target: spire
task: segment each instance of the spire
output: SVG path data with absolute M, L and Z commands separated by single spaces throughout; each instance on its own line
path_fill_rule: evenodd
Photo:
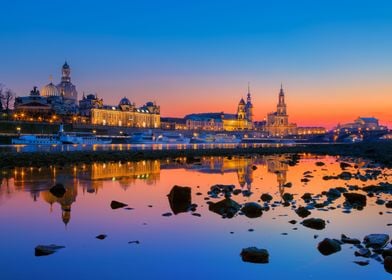
M 49 77 L 50 83 L 52 83 L 53 79 L 53 77 L 51 73 Z

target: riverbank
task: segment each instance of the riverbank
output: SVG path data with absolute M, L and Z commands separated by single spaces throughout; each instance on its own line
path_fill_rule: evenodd
M 86 164 L 96 162 L 119 161 L 138 161 L 146 159 L 161 159 L 183 157 L 187 157 L 190 161 L 196 157 L 205 156 L 219 156 L 250 155 L 255 154 L 260 155 L 283 154 L 289 153 L 290 154 L 309 153 L 323 155 L 333 155 L 357 157 L 369 159 L 389 167 L 392 167 L 392 141 L 385 142 L 346 144 L 310 144 L 298 146 L 271 147 L 255 148 L 238 148 L 234 149 L 230 148 L 203 149 L 197 150 L 154 150 L 132 151 L 87 151 L 31 153 L 27 152 L 22 153 L 12 152 L 0 152 L 0 168 L 25 167 L 37 167 L 54 165 L 61 166 L 72 164 Z

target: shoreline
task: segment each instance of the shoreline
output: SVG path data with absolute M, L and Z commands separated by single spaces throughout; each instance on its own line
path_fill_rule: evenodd
M 351 156 L 352 157 L 368 159 L 388 167 L 392 167 L 392 141 L 378 142 L 347 144 L 310 144 L 298 146 L 271 147 L 255 148 L 223 148 L 192 150 L 154 150 L 132 151 L 83 151 L 61 152 L 25 152 L 21 153 L 13 152 L 0 152 L 0 168 L 29 167 L 37 167 L 54 165 L 57 166 L 63 166 L 71 164 L 87 164 L 95 162 L 122 161 L 130 161 L 151 160 L 172 158 L 185 157 L 190 159 L 202 156 L 239 156 L 260 155 L 283 154 L 292 154 L 309 153 L 319 155 Z

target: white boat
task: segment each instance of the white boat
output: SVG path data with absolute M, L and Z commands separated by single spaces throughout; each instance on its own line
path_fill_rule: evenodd
M 128 143 L 135 144 L 155 144 L 156 142 L 156 136 L 151 132 L 153 131 L 150 131 L 146 132 L 139 132 L 133 133 L 129 140 L 128 139 Z
M 212 143 L 221 144 L 240 143 L 241 139 L 238 138 L 234 135 L 223 134 L 219 133 L 221 134 L 203 134 L 192 137 L 191 142 L 192 143 L 203 143 L 207 144 L 209 143 L 214 144 Z
M 17 144 L 22 145 L 20 144 L 27 145 L 50 145 L 61 144 L 61 143 L 58 136 L 56 135 L 50 136 L 30 135 L 22 135 L 17 138 L 12 138 L 11 141 L 12 144 Z
M 17 138 L 12 138 L 11 141 L 12 144 L 38 145 L 43 145 L 66 144 L 84 144 L 88 145 L 99 144 L 110 144 L 112 140 L 102 140 L 97 138 L 95 134 L 89 133 L 81 135 L 77 135 L 76 133 L 68 133 L 64 132 L 63 124 L 61 124 L 57 135 L 52 135 L 48 136 L 42 135 L 22 135 Z
M 110 140 L 105 140 L 97 138 L 94 134 L 78 135 L 73 133 L 71 134 L 66 134 L 60 135 L 59 141 L 63 144 L 78 144 L 85 145 L 104 144 L 111 144 L 112 141 L 109 139 Z
M 227 144 L 234 143 L 240 143 L 241 139 L 237 138 L 235 135 L 221 134 L 215 134 L 214 137 L 214 142 L 217 143 Z
M 155 138 L 156 143 L 167 144 L 189 144 L 190 142 L 190 138 L 185 137 L 180 133 L 164 133 Z
M 169 133 L 155 134 L 151 131 L 146 131 L 148 132 L 137 132 L 132 135 L 128 142 L 128 143 L 135 144 L 188 144 L 190 141 L 190 139 L 183 136 L 182 134 L 178 133 Z

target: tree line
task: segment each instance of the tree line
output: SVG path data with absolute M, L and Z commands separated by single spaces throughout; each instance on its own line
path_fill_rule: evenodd
M 12 102 L 13 101 L 15 97 L 15 93 L 10 89 L 5 87 L 4 85 L 0 83 L 0 112 L 4 112 L 8 114 L 9 114 L 11 108 Z

